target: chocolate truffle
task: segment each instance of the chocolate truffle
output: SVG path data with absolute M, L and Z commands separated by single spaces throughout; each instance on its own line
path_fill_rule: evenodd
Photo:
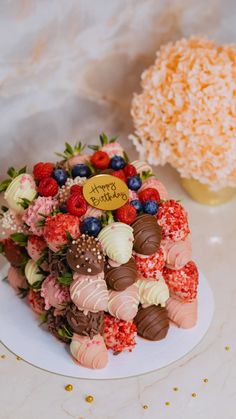
M 133 230 L 134 238 L 134 243 L 133 248 L 137 253 L 145 255 L 152 255 L 157 251 L 160 246 L 161 238 L 161 227 L 157 223 L 156 217 L 148 214 L 143 214 L 135 219 L 131 226 L 132 226 Z
M 104 257 L 101 245 L 98 240 L 94 237 L 83 234 L 77 239 L 73 241 L 67 252 L 67 262 L 71 269 L 74 271 L 84 275 L 95 275 L 103 271 L 104 267 Z
M 145 308 L 140 307 L 137 314 L 134 319 L 134 322 L 137 328 L 138 335 L 148 340 L 154 341 L 158 341 L 165 338 L 167 334 L 169 328 L 169 324 L 168 315 L 166 308 L 159 306 L 152 305 Z
M 105 278 L 107 285 L 108 289 L 111 289 L 117 291 L 122 291 L 124 290 L 135 282 L 137 278 L 137 271 L 136 264 L 135 260 L 132 258 L 125 264 L 121 265 L 117 267 L 114 267 L 109 264 L 109 261 L 105 266 Z
M 102 334 L 103 330 L 104 314 L 103 310 L 96 313 L 88 312 L 86 316 L 82 311 L 78 310 L 74 304 L 71 304 L 68 308 L 66 314 L 67 320 L 72 330 L 79 335 L 88 336 L 92 339 L 96 334 Z

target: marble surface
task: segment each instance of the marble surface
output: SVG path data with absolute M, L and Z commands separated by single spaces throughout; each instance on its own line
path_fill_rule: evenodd
M 16 166 L 24 165 L 26 158 L 30 165 L 39 155 L 45 160 L 53 150 L 60 150 L 65 140 L 84 139 L 90 143 L 96 142 L 97 135 L 103 130 L 111 134 L 120 134 L 121 140 L 135 157 L 136 153 L 126 139 L 132 128 L 129 110 L 132 92 L 138 90 L 141 71 L 154 60 L 155 52 L 161 43 L 196 33 L 203 33 L 220 41 L 236 42 L 235 24 L 236 4 L 234 0 L 145 0 L 99 0 L 94 1 L 72 0 L 1 0 L 0 5 L 0 49 L 1 53 L 0 82 L 1 95 L 0 100 L 1 121 L 0 136 L 1 151 L 0 160 L 0 177 L 2 178 L 9 163 Z M 178 177 L 170 167 L 155 169 L 174 197 L 182 200 L 189 212 L 195 260 L 208 278 L 214 293 L 216 308 L 214 320 L 206 337 L 188 356 L 172 365 L 157 372 L 140 377 L 124 380 L 95 382 L 70 379 L 41 371 L 17 359 L 0 344 L 0 419 L 38 419 L 44 418 L 108 419 L 171 418 L 212 419 L 235 419 L 236 395 L 236 344 L 235 339 L 236 291 L 234 267 L 236 226 L 235 217 L 235 201 L 217 208 L 204 207 L 190 200 L 180 188 Z M 89 393 L 94 396 L 94 404 L 85 403 L 85 398 Z M 66 392 L 63 387 L 70 382 L 75 388 L 72 392 Z M 202 381 L 208 377 L 208 384 Z M 142 405 L 149 405 L 145 411 Z M 175 393 L 173 387 L 179 387 Z

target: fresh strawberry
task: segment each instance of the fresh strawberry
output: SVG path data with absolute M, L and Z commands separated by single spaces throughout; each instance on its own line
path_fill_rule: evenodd
M 130 224 L 133 222 L 137 215 L 137 211 L 136 210 L 133 206 L 129 204 L 125 204 L 125 205 L 121 207 L 115 211 L 115 219 L 120 222 L 122 222 L 126 224 Z
M 108 168 L 110 161 L 110 159 L 107 153 L 103 151 L 96 151 L 91 157 L 90 161 L 93 166 L 98 169 L 103 170 Z
M 123 169 L 126 176 L 127 177 L 132 177 L 137 175 L 137 171 L 135 167 L 131 164 L 129 164 L 125 166 L 124 169 Z
M 70 193 L 71 195 L 74 194 L 78 194 L 82 195 L 83 187 L 79 185 L 75 184 L 76 185 L 72 185 L 70 189 Z
M 154 201 L 159 202 L 160 200 L 160 196 L 157 190 L 153 188 L 146 188 L 146 189 L 142 191 L 138 194 L 139 200 L 143 203 L 147 201 Z
M 33 169 L 33 173 L 35 180 L 40 181 L 43 179 L 51 176 L 54 167 L 52 163 L 46 163 L 40 162 L 36 164 Z
M 73 193 L 75 194 L 71 194 L 67 200 L 66 206 L 67 204 L 67 212 L 71 214 L 80 217 L 86 213 L 87 209 L 87 204 L 85 200 L 81 194 L 79 193 Z
M 127 180 L 123 169 L 119 169 L 121 170 L 118 170 L 111 172 L 111 175 L 117 177 L 123 181 L 126 182 L 126 180 Z
M 48 177 L 41 180 L 38 187 L 38 193 L 42 196 L 47 197 L 51 197 L 56 195 L 58 191 L 58 185 L 55 179 Z

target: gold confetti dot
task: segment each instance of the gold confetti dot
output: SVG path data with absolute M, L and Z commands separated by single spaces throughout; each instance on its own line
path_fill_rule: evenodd
M 197 397 L 197 395 L 194 391 L 194 393 L 192 393 L 192 397 L 195 398 Z
M 94 399 L 95 398 L 91 395 L 88 395 L 85 400 L 87 401 L 85 402 L 92 403 L 93 403 Z
M 72 391 L 73 389 L 73 385 L 71 384 L 69 384 L 65 386 L 65 390 L 68 391 Z
M 148 409 L 148 405 L 144 404 L 146 405 L 143 405 L 143 409 L 146 410 Z
M 174 387 L 173 390 L 175 392 L 176 392 L 180 389 L 178 387 Z
M 23 359 L 19 356 L 18 356 L 15 358 L 19 361 Z
M 1 359 L 5 359 L 7 357 L 5 355 L 1 355 Z
M 230 346 L 225 346 L 225 350 L 228 351 L 230 351 Z
M 165 402 L 166 407 L 167 406 L 170 406 L 170 402 L 166 401 L 168 402 Z
M 208 379 L 206 378 L 204 378 L 203 381 L 204 383 L 208 383 Z

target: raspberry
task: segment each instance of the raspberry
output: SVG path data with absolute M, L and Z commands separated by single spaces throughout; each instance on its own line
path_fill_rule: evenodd
M 186 302 L 193 301 L 197 296 L 198 279 L 199 279 L 198 269 L 193 261 L 190 261 L 182 268 L 178 270 L 168 269 L 170 268 L 165 267 L 163 271 L 163 276 L 168 287 L 171 292 L 178 297 Z
M 67 201 L 67 209 L 69 213 L 78 217 L 80 217 L 86 213 L 87 209 L 87 204 L 85 200 L 81 194 L 79 193 L 75 193 L 71 195 L 70 196 Z
M 73 194 L 78 194 L 82 195 L 83 187 L 79 185 L 75 184 L 76 185 L 72 185 L 72 187 L 70 188 L 70 192 L 71 196 Z
M 125 165 L 124 172 L 127 178 L 128 177 L 132 177 L 137 175 L 137 171 L 135 167 L 131 164 L 128 164 L 126 167 Z
M 41 181 L 42 179 L 50 177 L 53 171 L 54 166 L 53 165 L 52 163 L 47 163 L 39 162 L 34 166 L 33 171 L 34 178 L 38 181 Z
M 130 224 L 133 222 L 137 215 L 137 211 L 136 210 L 133 206 L 129 204 L 125 204 L 125 205 L 115 211 L 115 219 L 120 222 L 122 222 L 126 224 Z
M 114 354 L 127 350 L 128 350 L 130 353 L 136 344 L 135 340 L 137 333 L 137 329 L 134 323 L 130 322 L 124 321 L 109 315 L 105 315 L 104 320 L 104 337 L 105 343 L 107 348 L 113 350 Z
M 110 159 L 107 153 L 103 151 L 96 151 L 91 157 L 90 161 L 93 166 L 98 169 L 103 170 L 108 168 L 110 161 Z
M 126 182 L 126 177 L 124 172 L 125 171 L 121 169 L 121 170 L 114 171 L 110 174 L 113 176 L 117 177 L 123 181 Z
M 157 215 L 157 220 L 158 224 L 162 227 L 162 235 L 163 239 L 169 239 L 175 241 L 184 240 L 190 232 L 188 222 L 188 217 L 186 212 L 182 205 L 174 200 L 167 200 L 167 201 L 160 203 Z
M 58 191 L 58 185 L 55 179 L 48 177 L 41 180 L 38 187 L 38 193 L 42 196 L 47 197 L 51 197 L 56 195 Z
M 156 202 L 160 201 L 160 196 L 157 190 L 153 188 L 146 188 L 146 189 L 142 191 L 138 194 L 139 200 L 143 203 L 147 201 L 156 201 Z

